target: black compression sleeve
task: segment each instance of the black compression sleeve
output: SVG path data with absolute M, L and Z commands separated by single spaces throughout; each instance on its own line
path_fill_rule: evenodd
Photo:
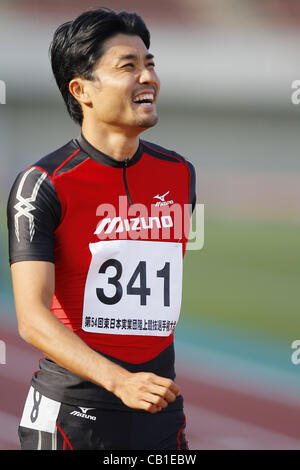
M 19 261 L 30 260 L 38 260 L 54 262 L 54 232 L 59 223 L 61 214 L 61 206 L 51 179 L 45 172 L 35 166 L 22 171 L 17 177 L 11 189 L 8 200 L 7 209 L 7 220 L 9 239 L 9 264 Z

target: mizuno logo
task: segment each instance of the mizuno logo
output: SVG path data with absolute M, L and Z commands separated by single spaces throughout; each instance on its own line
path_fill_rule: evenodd
M 96 409 L 94 408 L 88 408 L 78 407 L 81 409 L 82 413 L 86 414 L 87 412 L 87 411 Z
M 89 408 L 77 407 L 83 412 L 75 411 L 75 410 L 70 413 L 72 415 L 80 417 L 85 419 L 94 420 L 94 421 L 96 420 L 96 416 L 90 415 L 86 413 L 90 410 L 94 410 L 96 408 Z
M 165 201 L 165 198 L 167 194 L 169 194 L 170 191 L 168 191 L 164 194 L 160 196 L 158 194 L 152 198 L 157 199 L 161 200 L 160 201 L 155 204 L 155 206 L 161 207 L 160 206 L 173 204 L 174 202 L 173 200 Z
M 19 202 L 14 206 L 17 212 L 14 219 L 15 223 L 15 233 L 19 243 L 20 242 L 19 229 L 19 218 L 23 216 L 28 219 L 29 227 L 30 243 L 32 240 L 35 232 L 34 217 L 31 212 L 36 209 L 32 203 L 36 200 L 39 189 L 43 181 L 47 177 L 47 173 L 43 173 L 36 182 L 31 195 L 26 198 L 21 195 L 24 184 L 28 174 L 35 170 L 35 168 L 31 168 L 24 174 L 21 180 L 17 191 L 16 198 Z
M 161 202 L 165 202 L 164 197 L 165 199 L 165 197 L 170 191 L 166 192 L 164 195 L 160 196 L 158 195 L 154 196 L 154 198 L 159 199 L 160 199 Z
M 165 227 L 167 228 L 173 226 L 173 221 L 170 215 L 165 216 L 157 217 L 149 217 L 147 223 L 144 217 L 139 218 L 121 219 L 121 217 L 108 218 L 104 218 L 98 225 L 94 234 L 97 235 L 104 231 L 104 233 L 109 234 L 115 229 L 115 232 L 118 233 L 131 230 L 136 231 L 143 229 L 152 229 L 156 225 L 157 228 Z

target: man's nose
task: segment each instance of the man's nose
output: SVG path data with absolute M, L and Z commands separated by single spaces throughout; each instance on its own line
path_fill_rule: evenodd
M 145 68 L 140 72 L 139 78 L 139 82 L 142 83 L 154 83 L 155 81 L 155 77 L 153 71 L 149 69 Z

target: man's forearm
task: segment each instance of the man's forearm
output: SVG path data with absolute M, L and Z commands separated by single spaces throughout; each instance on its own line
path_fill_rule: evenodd
M 19 322 L 19 331 L 22 338 L 43 352 L 51 359 L 64 368 L 105 388 L 120 398 L 124 404 L 131 408 L 144 409 L 154 414 L 167 406 L 169 402 L 174 401 L 180 392 L 178 386 L 170 379 L 157 376 L 151 373 L 131 373 L 88 347 L 81 339 L 58 320 L 46 306 L 39 306 L 31 309 L 29 316 L 23 311 L 19 318 L 23 320 Z
M 46 307 L 39 306 L 30 312 L 30 323 L 21 325 L 19 323 L 19 332 L 23 339 L 37 348 L 58 364 L 68 370 L 101 386 L 114 393 L 120 381 L 131 374 L 124 369 L 93 350 L 88 346 L 73 332 L 59 321 Z

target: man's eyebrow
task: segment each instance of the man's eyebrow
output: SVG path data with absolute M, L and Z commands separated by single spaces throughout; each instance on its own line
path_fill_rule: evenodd
M 139 57 L 135 54 L 126 54 L 128 55 L 121 56 L 118 58 L 118 62 L 124 60 L 135 60 Z M 145 55 L 145 59 L 149 60 L 154 58 L 154 55 L 150 53 L 149 53 Z

